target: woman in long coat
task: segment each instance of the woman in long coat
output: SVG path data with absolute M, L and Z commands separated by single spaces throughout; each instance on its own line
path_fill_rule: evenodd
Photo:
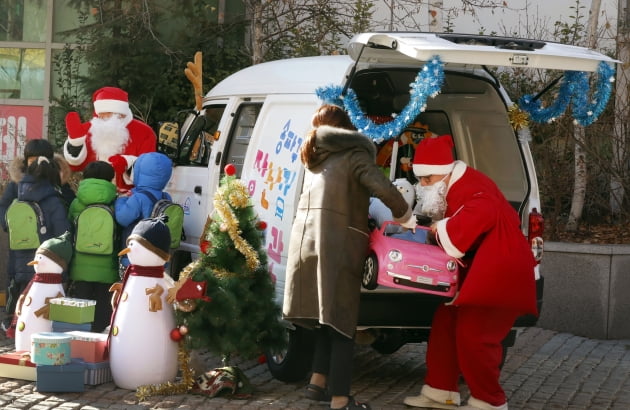
M 366 409 L 369 405 L 357 402 L 349 396 L 351 382 L 354 339 L 358 317 L 362 270 L 368 247 L 368 209 L 370 196 L 377 197 L 390 208 L 395 219 L 409 229 L 415 229 L 415 220 L 407 203 L 397 189 L 384 175 L 375 163 L 376 148 L 371 140 L 355 130 L 344 110 L 334 105 L 322 105 L 314 115 L 312 123 L 314 127 L 301 149 L 301 159 L 306 169 L 303 187 L 292 231 L 287 264 L 287 280 L 285 289 L 283 313 L 285 319 L 304 327 L 317 329 L 317 339 L 310 383 L 307 387 L 306 396 L 315 400 L 331 400 L 331 408 Z

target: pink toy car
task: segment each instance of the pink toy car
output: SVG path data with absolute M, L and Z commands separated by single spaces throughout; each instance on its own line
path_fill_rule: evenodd
M 457 290 L 459 271 L 458 261 L 454 258 L 449 256 L 438 246 L 426 243 L 429 228 L 422 226 L 417 226 L 415 235 L 410 230 L 403 233 L 388 233 L 398 224 L 388 220 L 379 228 L 373 229 L 370 235 L 369 252 L 365 262 L 362 283 L 363 287 L 370 290 L 375 289 L 378 285 L 449 297 L 453 297 Z

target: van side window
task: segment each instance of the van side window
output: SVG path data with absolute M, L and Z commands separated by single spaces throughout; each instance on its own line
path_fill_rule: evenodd
M 229 163 L 235 164 L 236 169 L 236 177 L 240 177 L 241 175 L 246 153 L 253 131 L 257 119 L 262 107 L 262 103 L 248 103 L 240 105 L 236 113 L 232 129 L 230 133 L 227 151 L 222 168 Z
M 201 166 L 207 166 L 209 161 L 212 145 L 214 141 L 214 135 L 218 128 L 219 122 L 225 109 L 225 105 L 206 106 L 201 114 L 191 119 L 191 123 L 182 137 L 177 162 L 178 165 Z

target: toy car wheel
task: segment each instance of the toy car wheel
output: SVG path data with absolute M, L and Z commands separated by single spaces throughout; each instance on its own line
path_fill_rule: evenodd
M 365 259 L 363 274 L 362 279 L 362 283 L 363 287 L 369 290 L 376 289 L 377 285 L 378 261 L 375 254 L 371 254 Z

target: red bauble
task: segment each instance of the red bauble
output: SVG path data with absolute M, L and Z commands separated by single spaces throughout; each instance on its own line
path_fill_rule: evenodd
M 265 364 L 267 361 L 266 355 L 263 354 L 259 356 L 257 361 L 258 361 L 259 364 Z
M 258 221 L 256 226 L 258 230 L 265 230 L 267 227 L 267 225 L 265 221 Z
M 224 169 L 225 173 L 230 176 L 232 176 L 236 174 L 236 167 L 233 165 L 235 164 L 227 164 Z
M 173 341 L 178 342 L 183 338 L 183 336 L 179 328 L 174 328 L 170 333 L 170 337 Z

